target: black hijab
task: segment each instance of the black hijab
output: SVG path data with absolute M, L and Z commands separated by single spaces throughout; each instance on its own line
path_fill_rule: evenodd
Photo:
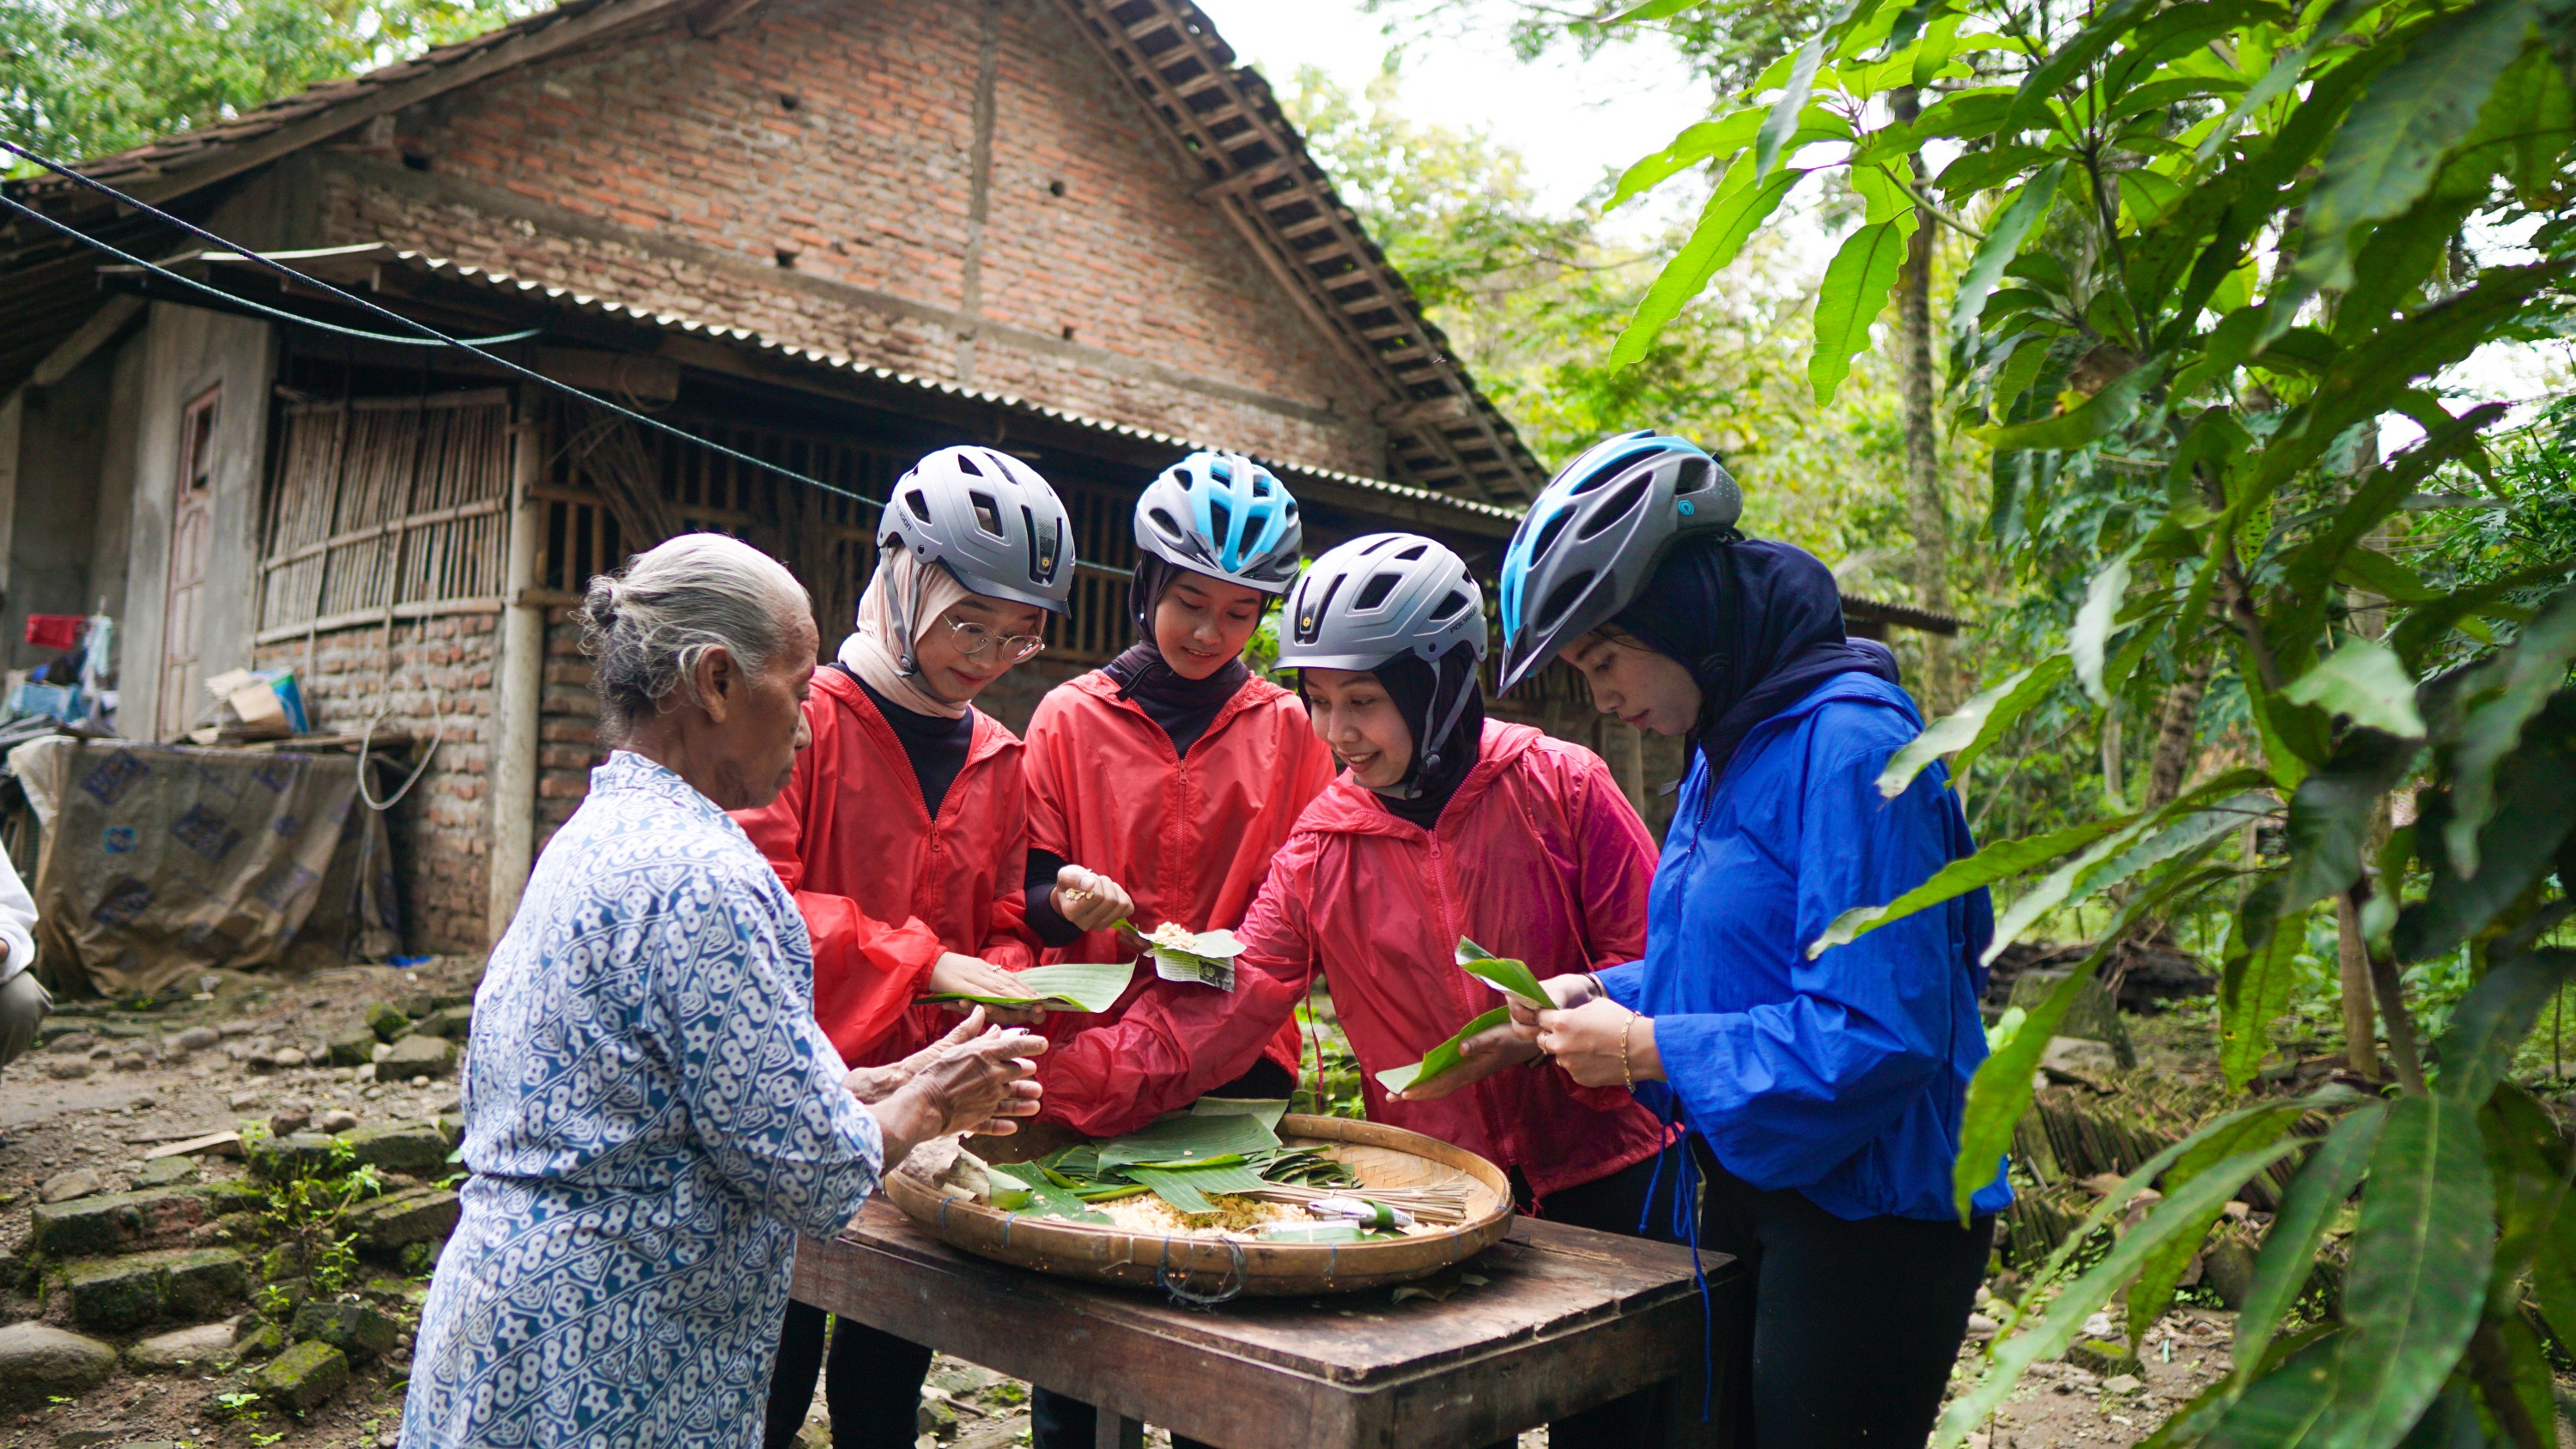
M 1895 656 L 1881 643 L 1847 639 L 1838 588 L 1829 570 L 1810 554 L 1783 542 L 1700 536 L 1677 545 L 1612 625 L 1687 667 L 1704 697 L 1690 740 L 1707 758 L 1712 784 L 1752 729 L 1783 711 L 1836 675 L 1857 670 L 1897 683 Z
M 1190 679 L 1171 668 L 1158 649 L 1153 623 L 1154 612 L 1166 587 L 1187 571 L 1150 553 L 1140 553 L 1131 587 L 1130 604 L 1140 639 L 1105 666 L 1103 671 L 1119 687 L 1120 697 L 1136 703 L 1171 739 L 1176 755 L 1185 756 L 1227 701 L 1240 691 L 1250 672 L 1239 656 L 1204 679 Z

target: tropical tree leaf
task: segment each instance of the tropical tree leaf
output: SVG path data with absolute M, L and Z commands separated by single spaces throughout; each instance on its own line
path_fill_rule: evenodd
M 2016 93 L 2005 125 L 2012 129 L 2034 129 L 2046 118 L 2048 101 L 2069 88 L 2069 83 L 2131 31 L 2138 16 L 2150 0 L 2114 0 L 2095 13 L 2094 21 L 2075 37 L 2058 46 L 2046 61 L 2028 75 Z
M 2553 868 L 2554 858 L 2576 824 L 2576 692 L 2568 692 L 2543 713 L 2533 729 L 2542 737 L 2528 739 L 2495 773 L 2501 806 L 2479 835 L 2480 869 L 2463 876 L 2446 847 L 2453 803 L 2450 793 L 2439 791 L 2423 802 L 2415 840 L 2432 879 L 2424 898 L 2403 907 L 2391 938 L 2399 960 L 2419 961 L 2446 953 L 2482 930 Z
M 2127 1282 L 2155 1249 L 2179 1235 L 2211 1209 L 2219 1208 L 2251 1178 L 2300 1148 L 2300 1141 L 2274 1142 L 2221 1160 L 2159 1203 L 2140 1224 L 2119 1238 L 2101 1262 L 2059 1293 L 2038 1325 L 2001 1342 L 1993 1351 L 1993 1367 L 1975 1387 L 1952 1402 L 1935 1429 L 1934 1449 L 1949 1449 L 1964 1442 L 1967 1432 L 2004 1402 L 2031 1362 L 2060 1355 L 2073 1340 L 2088 1316 L 2101 1307 L 2120 1284 Z
M 2415 703 L 2415 682 L 2394 651 L 2377 641 L 2356 635 L 2348 638 L 2333 654 L 2294 680 L 2281 693 L 2292 703 L 2316 706 L 2359 725 L 2397 738 L 2420 739 L 2428 732 Z
M 2364 1193 L 2344 1292 L 2343 1317 L 2349 1328 L 2338 1364 L 2332 1443 L 2362 1446 L 2394 1445 L 2434 1401 L 2478 1324 L 2494 1247 L 2493 1188 L 2474 1109 L 2440 1096 L 2406 1096 L 2391 1104 Z
M 1883 798 L 1893 799 L 1903 794 L 1918 773 L 1941 755 L 1962 750 L 1956 769 L 1960 772 L 2069 673 L 2071 662 L 2065 654 L 2053 654 L 2037 664 L 2017 672 L 1973 697 L 1926 729 L 1894 755 L 1875 783 Z
M 2170 1303 L 2180 1279 L 2227 1205 L 2223 1199 L 2192 1220 L 2186 1220 L 2174 1234 L 2145 1258 L 2127 1294 L 2127 1333 L 2133 1352 Z M 2250 1112 L 2225 1130 L 2209 1134 L 2181 1156 L 2160 1181 L 2159 1190 L 2170 1196 L 2217 1161 L 2271 1145 L 2304 1114 L 2305 1108 L 2284 1107 Z
M 2359 879 L 2376 805 L 2403 776 L 2420 751 L 2419 743 L 2368 730 L 2353 730 L 2344 737 L 2331 760 L 2303 780 L 2291 797 L 2287 828 L 2291 861 L 2279 878 L 2273 903 L 2275 920 L 2298 914 L 2316 902 L 2344 891 Z M 2268 926 L 2248 920 L 2256 943 L 2269 936 Z
M 1752 142 L 1766 113 L 1761 107 L 1744 107 L 1716 120 L 1698 121 L 1685 128 L 1662 150 L 1643 157 L 1624 171 L 1602 210 L 1610 211 L 1686 169 L 1701 163 L 1734 156 Z
M 1807 949 L 1809 960 L 1879 927 L 2093 844 L 2106 835 L 2131 825 L 2137 817 L 2125 816 L 2080 824 L 2035 836 L 1992 844 L 1964 859 L 1953 861 L 1919 886 L 1884 905 L 1856 907 L 1843 911 Z
M 1819 407 L 1829 403 L 1849 371 L 1852 357 L 1869 343 L 1869 329 L 1882 309 L 1903 261 L 1913 227 L 1909 211 L 1903 220 L 1862 225 L 1845 241 L 1827 268 L 1816 306 L 1816 342 L 1809 366 L 1809 378 Z
M 2302 929 L 2282 927 L 2268 889 L 2259 886 L 2239 911 L 2239 927 L 2232 935 L 2221 965 L 2219 997 L 2221 1070 L 2230 1086 L 2240 1090 L 2251 1083 L 2270 1048 L 2269 1024 L 2288 1010 L 2296 979 L 2295 958 L 2303 942 Z M 2254 940 L 2251 925 L 2258 920 L 2272 927 L 2260 940 Z
M 1751 159 L 1740 156 L 1708 203 L 1689 238 L 1658 275 L 1612 348 L 1611 366 L 1626 367 L 1643 358 L 1654 339 L 1739 251 L 1755 229 L 1776 209 L 1805 173 L 1792 169 L 1781 170 L 1756 183 L 1751 178 Z
M 1963 336 L 1974 326 L 1996 281 L 2050 208 L 2067 166 L 2063 160 L 2051 163 L 2030 180 L 1999 213 L 1958 282 L 1949 323 L 1953 334 Z
M 2283 1318 L 2316 1269 L 2316 1249 L 2335 1213 L 2350 1196 L 2371 1160 L 2385 1120 L 2386 1104 L 2371 1101 L 2342 1117 L 2289 1184 L 2255 1261 L 2254 1272 L 2237 1316 L 2234 1347 L 2236 1392 L 2251 1386 Z
M 2384 4 L 2386 0 L 2334 0 L 2312 25 L 2301 43 L 2283 50 L 2261 79 L 2246 91 L 2217 126 L 2213 126 L 2196 151 L 2197 158 L 2206 162 L 2232 133 L 2239 122 L 2252 111 L 2288 93 L 2317 53 L 2346 31 L 2361 16 Z
M 2168 363 L 2159 357 L 2134 368 L 2108 384 L 2082 404 L 2066 412 L 1994 430 L 1987 435 L 1989 445 L 1999 451 L 2030 449 L 2075 449 L 2098 441 L 2133 418 L 2145 393 L 2162 378 Z
M 2111 701 L 2103 678 L 2106 646 L 2131 578 L 2131 564 L 2139 546 L 2133 545 L 2102 568 L 2088 584 L 2085 598 L 2079 607 L 2069 637 L 2068 651 L 2077 680 L 2098 706 L 2107 707 Z
M 2576 950 L 2552 948 L 2523 953 L 2492 967 L 2455 1009 L 2450 1025 L 2440 1040 L 2438 1094 L 2463 1107 L 2474 1108 L 2485 1102 L 2512 1063 L 2516 1051 L 2532 1029 L 2543 1006 L 2552 1001 L 2576 968 Z
M 2464 619 L 2495 609 L 2505 598 L 2531 587 L 2563 581 L 2570 572 L 2572 561 L 2560 557 L 2464 588 L 2410 610 L 2386 638 L 2410 669 L 2423 669 L 2435 650 Z
M 2319 1335 L 2236 1399 L 2227 1415 L 2199 1442 L 2202 1449 L 2309 1449 L 2320 1442 L 2317 1433 L 2334 1398 L 2338 1355 L 2344 1335 L 2338 1330 Z
M 2496 765 L 2520 742 L 2525 724 L 2566 681 L 2571 660 L 2576 660 L 2576 586 L 2557 592 L 2528 623 L 2512 648 L 2480 674 L 2476 694 L 2482 696 L 2462 713 L 2452 749 L 2452 808 L 2442 841 L 2460 874 L 2474 876 L 2479 866 L 2478 834 L 2493 812 Z
M 2530 0 L 2490 0 L 2448 16 L 2416 36 L 2404 55 L 2377 76 L 2354 104 L 2323 160 L 2321 174 L 2307 201 L 2303 222 L 2304 238 L 2294 272 L 2309 287 L 2347 287 L 2351 284 L 2348 238 L 2354 227 L 2400 215 L 2426 190 L 2443 155 L 2472 129 L 2499 76 L 2516 57 L 2535 17 Z
M 1823 54 L 1827 33 L 1822 30 L 1807 40 L 1796 53 L 1785 86 L 1762 123 L 1756 135 L 1753 179 L 1758 182 L 1767 178 L 1779 162 L 1801 111 L 1807 104 Z

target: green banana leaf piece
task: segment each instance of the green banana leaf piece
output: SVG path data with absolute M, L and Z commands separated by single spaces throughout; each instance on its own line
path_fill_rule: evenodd
M 1431 1049 L 1420 1062 L 1392 1068 L 1376 1073 L 1376 1079 L 1390 1092 L 1401 1093 L 1418 1083 L 1429 1080 L 1459 1065 L 1464 1060 L 1458 1046 L 1466 1039 L 1509 1021 L 1509 1007 L 1498 1007 L 1476 1017 L 1449 1039 Z
M 1068 963 L 1034 967 L 1012 974 L 1025 988 L 1025 994 L 1007 997 L 959 993 L 941 993 L 916 997 L 916 1003 L 969 1002 L 991 1006 L 1014 1007 L 1042 1006 L 1065 1007 L 1088 1013 L 1107 1012 L 1127 989 L 1138 963 L 1132 960 L 1125 963 Z
M 1178 1210 L 1193 1213 L 1205 1213 L 1219 1210 L 1204 1194 L 1217 1193 L 1239 1194 L 1259 1191 L 1267 1184 L 1251 1166 L 1238 1162 L 1212 1166 L 1183 1168 L 1131 1166 L 1121 1169 Z
M 1203 1115 L 1179 1114 L 1165 1118 L 1141 1130 L 1097 1144 L 1098 1169 L 1103 1172 L 1135 1163 L 1181 1164 L 1231 1156 L 1238 1160 L 1277 1149 L 1281 1144 L 1275 1133 L 1254 1117 L 1238 1115 Z
M 1109 1216 L 1091 1210 L 1074 1193 L 1047 1179 L 1044 1169 L 1033 1163 L 988 1163 L 992 1205 L 1001 1210 L 1080 1222 L 1111 1223 Z
M 1192 1115 L 1203 1116 L 1236 1115 L 1253 1117 L 1275 1132 L 1291 1104 L 1286 1099 L 1255 1099 L 1212 1097 L 1199 1098 L 1190 1109 Z
M 1319 1223 L 1276 1224 L 1266 1227 L 1262 1233 L 1262 1241 L 1301 1244 L 1351 1243 L 1365 1241 L 1376 1236 L 1353 1223 Z
M 1553 1009 L 1554 1002 L 1525 963 L 1517 959 L 1497 958 L 1463 935 L 1456 946 L 1456 962 L 1462 969 L 1521 1001 L 1533 1010 Z

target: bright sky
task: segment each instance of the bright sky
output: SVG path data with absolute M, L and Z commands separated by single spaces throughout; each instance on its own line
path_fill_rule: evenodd
M 1565 49 L 1536 64 L 1522 64 L 1509 50 L 1498 23 L 1463 38 L 1414 42 L 1404 50 L 1402 110 L 1414 119 L 1487 132 L 1496 142 L 1522 152 L 1543 202 L 1562 207 L 1579 200 L 1603 175 L 1665 145 L 1681 128 L 1707 115 L 1709 94 L 1677 60 L 1653 46 L 1619 46 L 1584 62 Z M 1367 14 L 1359 0 L 1197 0 L 1228 42 L 1275 85 L 1288 85 L 1301 65 L 1316 65 L 1354 93 L 1374 78 L 1390 45 L 1382 17 Z

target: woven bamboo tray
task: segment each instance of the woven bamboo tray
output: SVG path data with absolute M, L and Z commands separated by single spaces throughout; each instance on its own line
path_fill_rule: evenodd
M 1269 1244 L 1147 1234 L 1003 1211 L 973 1201 L 906 1168 L 886 1182 L 886 1196 L 935 1237 L 964 1251 L 1037 1271 L 1093 1281 L 1172 1291 L 1179 1297 L 1208 1301 L 1236 1296 L 1297 1296 L 1385 1287 L 1420 1278 L 1478 1254 L 1505 1235 L 1513 1216 L 1508 1181 L 1499 1169 L 1473 1153 L 1416 1133 L 1380 1124 L 1308 1115 L 1288 1115 L 1277 1130 L 1287 1145 L 1331 1144 L 1366 1188 L 1464 1186 L 1470 1199 L 1466 1222 L 1431 1233 L 1387 1241 L 1338 1244 Z M 967 1149 L 990 1162 L 1034 1160 L 1076 1139 L 1062 1129 L 1040 1125 L 1007 1137 L 970 1139 Z

